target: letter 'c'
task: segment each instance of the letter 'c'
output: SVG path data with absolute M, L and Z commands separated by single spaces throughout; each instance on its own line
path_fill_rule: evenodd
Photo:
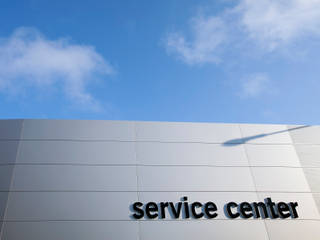
M 196 212 L 196 208 L 198 208 L 202 207 L 202 204 L 199 202 L 194 202 L 193 204 L 192 202 L 191 209 L 193 215 L 196 219 L 201 218 L 205 215 L 204 214 L 203 212 L 199 213 Z
M 238 204 L 237 204 L 234 202 L 229 202 L 226 206 L 226 210 L 229 217 L 233 219 L 238 217 L 241 215 L 237 212 L 238 213 L 233 213 L 231 210 L 231 208 L 237 208 Z

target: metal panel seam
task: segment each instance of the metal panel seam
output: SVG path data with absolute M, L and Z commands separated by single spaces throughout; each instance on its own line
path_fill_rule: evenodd
M 137 198 L 138 202 L 140 200 L 139 181 L 138 173 L 138 169 L 139 163 L 138 165 L 137 150 L 137 133 L 136 122 L 133 122 L 134 132 L 134 156 L 136 164 L 136 176 L 137 194 Z M 141 238 L 140 234 L 141 230 L 140 221 L 138 221 L 138 240 L 142 239 Z
M 3 234 L 6 223 L 6 218 L 8 207 L 10 194 L 10 190 L 12 186 L 13 182 L 14 174 L 15 164 L 14 164 L 12 169 L 12 174 L 8 191 L 9 191 L 8 194 L 7 200 L 3 217 L 3 222 L 0 233 L 0 240 L 4 239 L 3 238 Z M 22 119 L 21 127 L 20 130 L 20 134 L 18 142 L 18 146 L 17 147 L 15 159 L 14 163 L 15 163 L 16 163 L 19 155 L 20 148 L 20 144 L 22 136 L 24 125 L 24 119 Z
M 258 193 L 255 179 L 252 169 L 250 161 L 249 155 L 246 148 L 246 144 L 244 143 L 242 143 L 244 147 L 245 154 L 247 158 L 249 170 L 251 175 L 254 186 L 255 191 L 257 198 L 258 200 L 259 198 L 259 197 Z M 269 240 L 271 240 L 270 237 L 270 236 L 267 225 L 265 220 L 263 220 L 263 221 L 265 228 L 266 233 Z M 242 131 L 240 124 L 238 124 L 239 129 L 241 137 L 242 138 L 244 137 Z

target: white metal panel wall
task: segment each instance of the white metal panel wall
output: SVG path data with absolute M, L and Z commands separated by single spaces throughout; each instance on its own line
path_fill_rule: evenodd
M 285 125 L 270 125 L 146 122 L 95 121 L 37 120 L 24 120 L 22 134 L 14 167 L 1 240 L 40 239 L 58 240 L 139 239 L 143 240 L 156 239 L 246 239 L 264 239 L 268 240 L 289 239 L 300 239 L 313 240 L 320 235 L 320 219 L 314 198 L 317 196 L 300 162 L 314 163 L 319 166 L 317 150 L 295 150 L 297 138 L 304 143 L 305 139 L 299 135 L 291 138 L 291 133 L 301 131 L 294 126 L 289 131 Z M 131 219 L 130 205 L 136 201 L 149 202 L 171 201 L 178 202 L 182 196 L 188 196 L 189 201 L 214 201 L 219 207 L 217 219 L 177 219 L 145 219 L 138 221 Z M 229 201 L 261 201 L 266 197 L 271 197 L 275 201 L 298 201 L 299 219 L 275 220 L 244 219 L 230 220 L 224 216 L 223 205 Z M 8 131 L 4 130 L 3 139 L 8 138 Z M 312 136 L 310 141 L 318 141 L 316 136 Z M 312 154 L 304 158 L 306 152 Z
M 311 190 L 319 211 L 320 213 L 320 126 L 288 126 L 296 150 L 299 157 L 307 180 Z
M 85 239 L 139 239 L 138 222 L 131 220 L 129 205 L 137 200 L 137 189 L 134 122 L 98 121 L 32 120 L 25 120 L 13 175 L 5 217 L 4 227 L 1 239 L 12 240 L 28 239 L 37 240 L 50 239 L 54 240 Z
M 226 218 L 223 211 L 223 205 L 229 201 L 257 201 L 258 199 L 244 146 L 240 144 L 242 140 L 241 130 L 237 124 L 205 124 L 183 123 L 162 123 L 138 122 L 136 126 L 137 142 L 137 162 L 142 164 L 138 166 L 138 176 L 139 200 L 143 202 L 178 201 L 184 196 L 188 196 L 189 202 L 196 201 L 204 202 L 213 201 L 219 206 L 218 212 L 219 216 L 213 220 L 204 219 L 200 220 L 176 220 L 168 219 L 142 220 L 140 224 L 140 239 L 146 240 L 151 239 L 209 239 L 268 239 L 264 221 L 244 221 L 238 220 L 232 221 Z M 228 143 L 231 139 L 232 143 Z
M 0 238 L 1 238 L 3 222 L 6 210 L 8 198 L 8 194 L 12 178 L 14 165 L 16 158 L 17 151 L 21 134 L 22 125 L 23 121 L 21 120 L 1 120 L 0 123 Z

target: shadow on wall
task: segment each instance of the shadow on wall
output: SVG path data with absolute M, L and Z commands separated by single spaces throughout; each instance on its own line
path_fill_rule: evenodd
M 269 133 L 265 133 L 251 136 L 242 138 L 232 139 L 227 141 L 223 143 L 223 147 L 224 146 L 230 147 L 231 146 L 243 144 L 248 142 L 249 141 L 261 138 L 272 135 L 279 134 L 285 132 L 292 131 L 304 128 L 311 127 L 308 125 L 304 125 L 306 126 L 301 126 L 285 130 L 277 131 Z

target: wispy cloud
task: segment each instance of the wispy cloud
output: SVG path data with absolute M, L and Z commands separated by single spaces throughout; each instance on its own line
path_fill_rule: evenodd
M 207 62 L 211 62 L 215 63 L 221 61 L 216 53 L 216 49 L 226 40 L 226 33 L 225 31 L 226 27 L 224 23 L 220 18 L 216 17 L 209 17 L 199 16 L 191 19 L 191 30 L 193 39 L 189 41 L 180 33 L 172 33 L 168 36 L 167 43 L 167 48 L 168 52 L 176 54 L 185 62 L 188 64 L 194 64 Z
M 19 28 L 9 37 L 0 39 L 0 91 L 7 93 L 16 89 L 37 88 L 61 88 L 61 91 L 75 104 L 96 111 L 100 111 L 100 104 L 87 90 L 88 85 L 98 76 L 108 75 L 112 73 L 113 69 L 110 65 L 92 46 L 72 44 L 65 39 L 49 40 L 35 29 L 29 28 Z
M 240 97 L 249 98 L 257 97 L 265 93 L 269 93 L 271 89 L 270 82 L 271 84 L 271 82 L 267 75 L 263 73 L 255 73 L 257 74 L 252 74 L 248 76 L 242 81 L 241 88 L 239 95 Z
M 235 5 L 224 10 L 217 15 L 201 15 L 193 18 L 190 24 L 190 29 L 191 37 L 187 38 L 184 34 L 173 32 L 168 36 L 166 46 L 170 54 L 174 53 L 181 59 L 188 64 L 207 63 L 217 63 L 222 57 L 223 52 L 227 50 L 235 50 L 234 46 L 238 46 L 240 42 L 245 43 L 250 46 L 256 46 L 265 50 L 268 52 L 273 51 L 283 46 L 287 46 L 293 42 L 309 36 L 316 37 L 320 37 L 320 0 L 238 0 Z

